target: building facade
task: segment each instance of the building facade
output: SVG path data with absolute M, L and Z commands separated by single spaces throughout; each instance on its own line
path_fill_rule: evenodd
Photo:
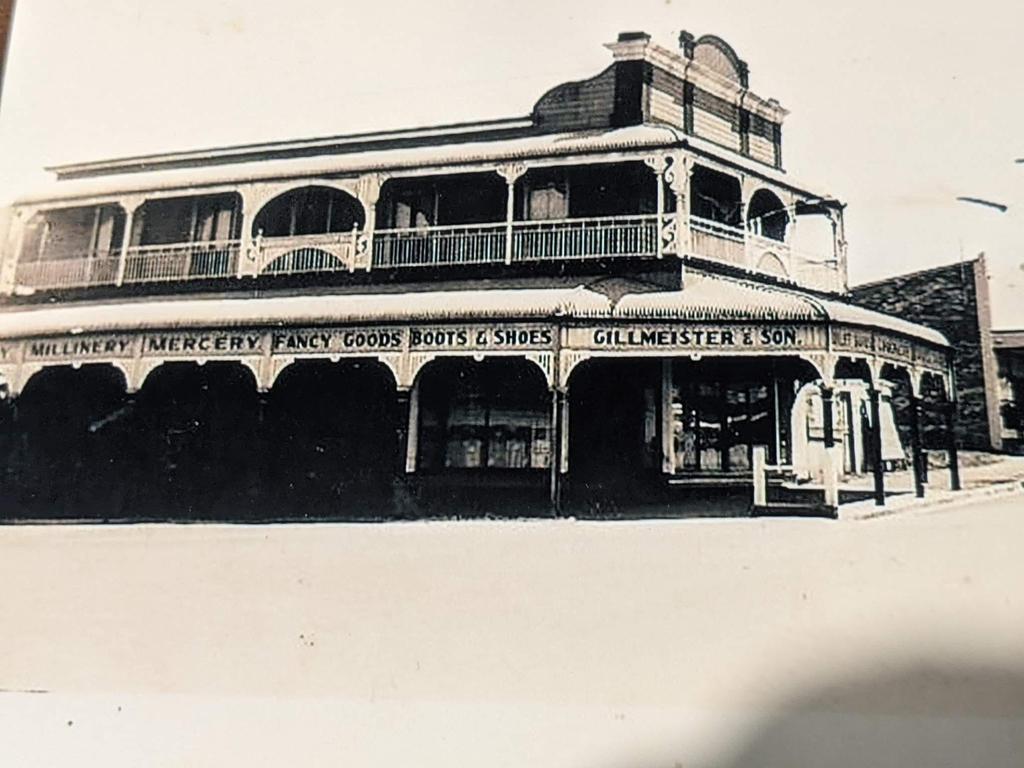
M 1021 399 L 1024 392 L 1021 382 L 1022 358 L 1024 354 L 1024 334 L 1019 329 L 994 329 L 986 258 L 982 255 L 975 259 L 897 276 L 853 287 L 849 295 L 859 303 L 876 310 L 900 316 L 942 332 L 952 345 L 958 408 L 957 436 L 960 446 L 974 450 L 1016 452 L 1022 450 Z M 941 446 L 943 436 L 926 429 L 925 440 Z
M 949 346 L 942 333 L 848 302 L 842 202 L 793 180 L 782 167 L 783 107 L 750 91 L 747 66 L 720 37 L 680 34 L 679 50 L 664 48 L 642 33 L 625 33 L 609 46 L 612 64 L 590 80 L 559 85 L 542 96 L 529 116 L 497 121 L 61 165 L 51 190 L 17 202 L 0 269 L 0 373 L 7 396 L 4 414 L 5 491 L 17 513 L 128 515 L 145 508 L 198 517 L 439 515 L 465 497 L 476 514 L 533 509 L 605 512 L 643 501 L 672 508 L 679 488 L 749 486 L 769 468 L 822 487 L 822 507 L 835 509 L 839 474 L 871 470 L 882 502 L 886 458 L 907 457 L 922 489 L 920 407 L 951 424 Z M 909 440 L 901 445 L 889 400 L 901 385 L 912 402 Z

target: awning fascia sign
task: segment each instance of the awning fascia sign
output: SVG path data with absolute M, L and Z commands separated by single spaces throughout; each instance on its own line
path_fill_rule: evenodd
M 79 334 L 0 340 L 0 373 L 19 389 L 33 372 L 47 366 L 112 363 L 129 372 L 134 368 L 148 372 L 165 360 L 239 360 L 258 368 L 252 361 L 291 361 L 304 358 L 387 357 L 397 369 L 406 370 L 408 360 L 423 361 L 446 355 L 526 355 L 578 359 L 589 356 L 818 355 L 860 357 L 944 375 L 948 369 L 948 350 L 878 329 L 820 323 L 780 322 L 623 322 L 558 318 L 548 322 L 426 323 L 218 329 L 159 330 L 101 334 Z M 138 385 L 128 373 L 129 386 Z

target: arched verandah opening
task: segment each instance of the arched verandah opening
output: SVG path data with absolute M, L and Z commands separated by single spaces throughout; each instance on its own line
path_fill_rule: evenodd
M 391 491 L 398 460 L 395 381 L 388 367 L 374 360 L 348 360 L 335 363 L 324 360 L 297 361 L 282 372 L 269 395 L 264 423 L 263 445 L 265 450 L 264 483 L 261 506 L 269 516 L 286 518 L 375 519 L 390 515 Z
M 552 401 L 546 380 L 537 365 L 520 357 L 491 357 L 481 360 L 455 357 L 435 359 L 420 371 L 415 386 L 415 450 L 411 460 L 415 473 L 415 486 L 423 509 L 428 515 L 461 516 L 547 515 L 549 511 L 548 486 L 553 452 Z
M 748 231 L 763 238 L 781 243 L 786 241 L 787 229 L 790 222 L 790 217 L 785 205 L 779 197 L 771 191 L 766 189 L 759 189 L 752 196 L 747 207 L 747 225 Z
M 285 237 L 347 232 L 365 226 L 365 215 L 359 201 L 337 188 L 313 185 L 290 190 L 272 199 L 261 208 L 254 219 L 251 235 L 256 236 L 261 234 L 265 237 Z
M 6 426 L 5 495 L 13 506 L 6 515 L 36 518 L 104 519 L 124 515 L 124 486 L 128 474 L 126 457 L 130 452 L 130 411 L 126 403 L 124 375 L 111 365 L 84 365 L 79 368 L 57 366 L 45 368 L 32 376 L 18 398 L 10 402 L 5 417 Z
M 660 470 L 659 462 L 657 404 L 660 399 L 661 365 L 659 360 L 651 359 L 596 358 L 582 362 L 572 373 L 568 387 L 569 433 L 569 498 L 572 503 L 584 502 L 599 506 L 614 499 L 636 496 Z
M 354 254 L 353 232 L 364 228 L 366 221 L 365 211 L 359 201 L 344 191 L 332 187 L 313 185 L 289 190 L 272 199 L 261 208 L 254 218 L 251 235 L 260 239 L 260 273 L 275 275 L 346 270 L 350 268 Z
M 749 509 L 754 449 L 764 446 L 770 465 L 791 465 L 795 450 L 793 414 L 797 391 L 820 376 L 813 366 L 801 359 L 780 357 L 746 357 L 690 356 L 674 358 L 595 358 L 578 365 L 569 382 L 569 420 L 568 482 L 570 505 L 577 514 L 614 515 L 744 514 Z
M 190 362 L 169 362 L 158 367 L 149 375 L 137 396 L 134 443 L 135 469 L 134 505 L 138 516 L 185 519 L 246 519 L 252 515 L 257 486 L 257 400 L 256 383 L 251 371 L 237 362 L 211 362 L 201 365 Z

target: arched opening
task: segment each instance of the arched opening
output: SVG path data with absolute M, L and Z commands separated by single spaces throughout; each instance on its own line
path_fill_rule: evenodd
M 395 381 L 389 369 L 375 360 L 349 360 L 336 363 L 317 360 L 295 362 L 282 372 L 271 391 L 265 423 L 266 464 L 263 470 L 267 481 L 263 506 L 277 515 L 289 518 L 354 519 L 376 519 L 388 514 L 392 484 L 398 459 Z
M 137 397 L 137 428 L 135 449 L 135 506 L 139 514 L 181 519 L 243 519 L 251 516 L 258 485 L 257 394 L 252 372 L 237 362 L 211 362 L 204 365 L 188 362 L 170 362 L 157 367 L 147 378 Z
M 338 189 L 324 186 L 307 186 L 288 191 L 272 199 L 259 211 L 254 220 L 251 235 L 274 238 L 350 232 L 355 228 L 362 229 L 365 224 L 365 215 L 361 205 L 354 197 Z
M 427 365 L 419 374 L 417 385 L 418 408 L 416 469 L 426 509 L 449 515 L 446 504 L 466 515 L 547 514 L 547 481 L 552 459 L 551 395 L 540 369 L 527 359 L 511 357 L 476 360 L 465 358 L 442 358 Z
M 907 455 L 899 428 L 893 400 L 899 396 L 899 389 L 889 379 L 874 376 L 867 360 L 842 357 L 836 362 L 832 390 L 832 432 L 834 444 L 839 450 L 837 470 L 840 477 L 845 477 L 843 494 L 847 499 L 875 497 L 884 500 L 885 473 L 907 468 Z M 823 443 L 826 421 L 822 394 L 819 386 L 810 386 L 800 393 L 800 407 L 794 411 L 794 432 L 806 422 L 808 435 L 801 442 L 797 475 L 815 478 L 824 466 Z M 873 488 L 867 476 L 874 476 Z
M 921 410 L 919 401 L 914 396 L 910 371 L 902 366 L 887 364 L 882 369 L 881 380 L 887 383 L 888 391 L 884 400 L 889 406 L 883 412 L 883 423 L 888 418 L 893 420 L 892 428 L 895 432 L 898 443 L 902 448 L 903 455 L 899 463 L 899 468 L 906 468 L 911 470 L 909 481 L 912 490 L 917 490 L 917 475 L 921 473 L 920 482 L 926 481 L 927 468 L 923 468 L 918 464 L 923 460 L 920 427 Z
M 747 227 L 749 231 L 764 238 L 780 242 L 785 242 L 790 219 L 788 211 L 780 198 L 774 193 L 766 189 L 760 189 L 754 193 L 748 205 L 747 216 Z
M 336 271 L 347 269 L 345 262 L 336 255 L 318 248 L 305 247 L 291 250 L 275 258 L 261 271 L 265 274 L 292 274 L 305 272 Z
M 947 421 L 944 416 L 944 411 L 949 405 L 949 393 L 945 381 L 942 376 L 932 373 L 923 373 L 921 381 L 922 420 L 922 439 L 924 447 L 927 451 L 944 452 L 948 447 L 949 441 L 947 429 Z
M 85 365 L 77 369 L 67 366 L 47 367 L 32 376 L 17 399 L 11 403 L 7 421 L 12 431 L 5 468 L 12 493 L 8 497 L 14 508 L 8 508 L 7 514 L 41 518 L 103 519 L 125 515 L 123 494 L 128 473 L 127 457 L 131 452 L 131 412 L 126 406 L 124 377 L 120 370 L 108 365 Z
M 746 244 L 746 234 L 743 227 L 742 214 L 741 184 L 738 178 L 703 166 L 695 166 L 691 174 L 690 193 L 690 211 L 691 245 L 694 254 L 701 257 L 739 265 L 747 265 Z
M 599 358 L 583 362 L 572 372 L 568 392 L 569 422 L 569 493 L 572 501 L 599 514 L 629 502 L 643 500 L 661 469 L 661 452 L 658 407 L 661 397 L 661 365 L 659 360 Z
M 784 263 L 779 256 L 770 252 L 762 254 L 756 265 L 757 269 L 762 272 L 780 277 L 788 277 L 788 272 Z

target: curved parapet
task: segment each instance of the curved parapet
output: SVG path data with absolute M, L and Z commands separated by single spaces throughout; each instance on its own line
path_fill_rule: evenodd
M 609 128 L 615 110 L 616 66 L 612 65 L 596 76 L 580 81 L 563 83 L 549 90 L 536 103 L 532 112 L 534 123 L 549 130 L 579 130 Z
M 748 86 L 749 71 L 746 63 L 740 59 L 733 48 L 723 39 L 714 35 L 703 35 L 693 43 L 692 56 L 694 61 L 702 64 L 715 73 L 744 87 Z

